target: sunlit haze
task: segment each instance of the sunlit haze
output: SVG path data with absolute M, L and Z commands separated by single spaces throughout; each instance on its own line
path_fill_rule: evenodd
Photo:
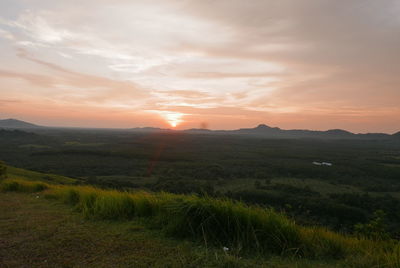
M 89 127 L 156 127 L 181 129 L 205 127 L 212 129 L 232 129 L 255 126 L 262 123 L 283 128 L 321 129 L 341 128 L 356 132 L 395 132 L 400 130 L 400 0 L 351 0 L 347 1 L 315 0 L 246 1 L 242 0 L 209 1 L 201 0 L 164 1 L 158 0 L 83 0 L 1 0 L 0 8 L 0 119 L 15 118 L 42 125 Z

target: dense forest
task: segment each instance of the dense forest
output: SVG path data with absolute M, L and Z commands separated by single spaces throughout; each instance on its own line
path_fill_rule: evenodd
M 240 135 L 201 133 L 184 133 L 140 132 L 116 130 L 38 129 L 29 131 L 13 130 L 0 130 L 0 159 L 12 166 L 77 178 L 80 184 L 91 184 L 106 188 L 129 189 L 145 189 L 153 191 L 166 191 L 174 193 L 191 193 L 221 197 L 228 197 L 263 206 L 272 207 L 287 214 L 301 224 L 321 225 L 344 232 L 362 232 L 370 234 L 379 229 L 381 234 L 399 238 L 400 222 L 400 139 L 282 139 L 270 139 Z

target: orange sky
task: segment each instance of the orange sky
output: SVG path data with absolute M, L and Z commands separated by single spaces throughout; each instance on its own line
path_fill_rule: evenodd
M 139 1 L 117 0 L 56 1 L 48 0 L 2 0 L 0 5 L 0 119 L 15 118 L 43 125 L 94 127 L 134 127 L 143 126 L 189 128 L 206 126 L 212 129 L 232 129 L 255 126 L 261 123 L 288 129 L 293 128 L 323 129 L 341 128 L 356 132 L 395 132 L 400 130 L 400 2 L 395 0 L 351 0 L 347 1 L 315 0 L 246 1 L 238 0 L 203 1 L 199 0 L 147 0 Z

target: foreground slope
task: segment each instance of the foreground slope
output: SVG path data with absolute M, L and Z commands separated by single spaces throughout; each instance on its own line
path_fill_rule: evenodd
M 273 211 L 228 200 L 221 200 L 203 197 L 155 193 L 134 192 L 130 193 L 98 189 L 85 186 L 60 186 L 36 182 L 8 179 L 0 182 L 1 198 L 6 198 L 1 215 L 5 215 L 1 222 L 2 236 L 6 237 L 11 234 L 11 238 L 2 240 L 6 245 L 1 253 L 3 260 L 18 258 L 11 249 L 19 252 L 32 241 L 32 250 L 45 249 L 39 256 L 45 256 L 43 262 L 48 262 L 47 251 L 51 251 L 50 256 L 65 244 L 69 245 L 65 253 L 68 256 L 74 253 L 76 243 L 82 245 L 74 235 L 78 232 L 88 237 L 89 247 L 78 252 L 87 252 L 86 256 L 91 255 L 90 246 L 113 230 L 119 230 L 117 242 L 131 236 L 128 232 L 151 226 L 153 239 L 167 243 L 172 240 L 165 238 L 162 234 L 181 239 L 181 243 L 193 246 L 182 250 L 188 254 L 187 260 L 178 253 L 173 258 L 175 262 L 165 266 L 165 256 L 156 254 L 149 257 L 151 264 L 143 260 L 136 264 L 124 262 L 126 258 L 120 259 L 124 251 L 112 251 L 114 244 L 106 241 L 103 251 L 100 244 L 94 247 L 99 255 L 94 259 L 109 258 L 116 258 L 116 267 L 141 267 L 142 263 L 146 263 L 144 267 L 157 267 L 159 262 L 166 267 L 275 267 L 280 267 L 283 261 L 283 267 L 297 267 L 300 261 L 307 267 L 400 267 L 400 249 L 397 241 L 370 240 L 342 235 L 320 228 L 301 227 L 280 214 Z M 68 220 L 59 221 L 61 211 L 65 211 L 57 200 L 73 206 L 75 210 L 82 213 L 86 218 L 98 221 L 83 224 L 83 217 L 65 228 L 67 233 L 63 235 L 62 224 L 68 224 Z M 35 224 L 28 223 L 30 217 L 37 217 L 42 214 L 43 209 L 42 197 L 49 199 L 44 201 L 61 206 L 52 212 L 46 212 L 49 218 L 42 221 L 38 218 L 32 220 Z M 23 197 L 21 203 L 19 194 L 15 202 L 8 200 L 9 192 L 23 192 L 30 195 L 31 201 Z M 127 249 L 128 259 L 141 258 L 133 255 L 131 249 L 139 247 L 134 243 L 116 247 Z M 161 249 L 156 249 L 150 244 L 140 246 L 145 251 L 149 250 L 161 253 Z M 13 231 L 21 223 L 23 228 L 30 229 L 22 237 L 18 235 L 25 229 Z M 62 235 L 50 243 L 55 245 L 46 247 L 47 239 L 53 239 L 55 235 Z M 84 230 L 78 229 L 86 224 L 90 225 Z M 62 261 L 67 261 L 69 257 L 61 257 Z M 224 246 L 228 246 L 229 250 L 223 251 Z M 95 226 L 104 226 L 103 230 Z M 20 241 L 14 245 L 13 240 Z M 50 221 L 52 216 L 56 222 Z M 72 267 L 80 267 L 78 263 Z
M 141 226 L 134 223 L 119 222 L 111 224 L 99 221 L 95 222 L 86 220 L 82 217 L 71 212 L 64 206 L 43 200 L 41 195 L 0 194 L 0 235 L 1 239 L 0 254 L 0 267 L 167 267 L 183 267 L 188 264 L 196 262 L 191 259 L 198 259 L 190 245 L 178 245 L 176 241 L 160 239 L 156 232 L 147 231 Z
M 299 260 L 286 260 L 278 257 L 264 258 L 240 258 L 225 252 L 221 249 L 209 249 L 190 242 L 168 239 L 159 231 L 147 229 L 145 225 L 139 221 L 98 221 L 89 220 L 72 211 L 62 204 L 45 200 L 41 194 L 0 193 L 0 267 L 144 267 L 261 267 L 319 267 L 324 268 L 340 266 L 319 261 Z

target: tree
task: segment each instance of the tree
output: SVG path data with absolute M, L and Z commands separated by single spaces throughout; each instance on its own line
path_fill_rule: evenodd
M 3 161 L 0 161 L 0 178 L 6 178 L 7 172 L 7 167 Z
M 260 181 L 256 180 L 254 183 L 254 185 L 256 189 L 260 189 L 262 185 L 261 185 Z
M 386 216 L 385 212 L 381 210 L 376 210 L 373 217 L 368 223 L 362 224 L 356 224 L 355 227 L 355 233 L 361 236 L 363 236 L 372 239 L 382 240 L 387 239 L 389 238 L 389 234 L 386 230 L 385 218 Z

